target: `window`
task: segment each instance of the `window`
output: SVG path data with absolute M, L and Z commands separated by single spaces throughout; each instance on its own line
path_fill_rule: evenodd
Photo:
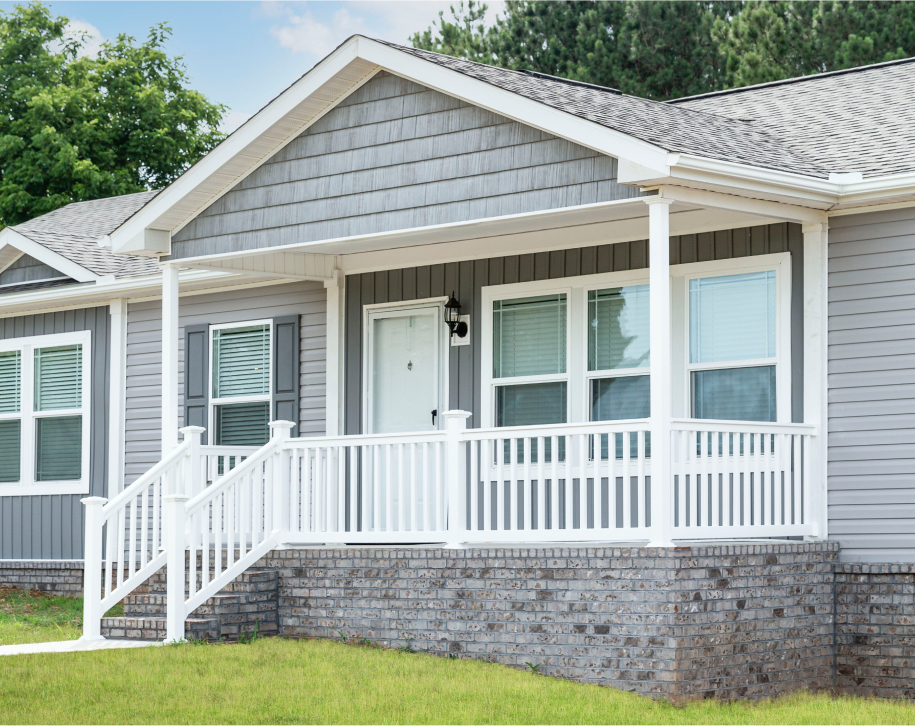
M 216 445 L 263 446 L 269 439 L 269 428 L 271 399 L 272 343 L 272 324 L 268 320 L 240 325 L 211 327 L 212 365 L 211 375 L 212 387 L 212 419 L 215 424 L 215 441 Z
M 80 332 L 5 341 L 0 342 L 0 494 L 60 494 L 88 492 L 88 441 L 89 423 L 88 396 L 90 332 Z
M 689 279 L 689 374 L 692 417 L 702 419 L 775 421 L 777 404 L 776 311 L 776 271 L 769 270 L 744 274 Z
M 497 384 L 495 390 L 496 426 L 509 426 L 558 423 L 567 421 L 567 294 L 561 293 L 540 296 L 493 301 L 493 377 Z

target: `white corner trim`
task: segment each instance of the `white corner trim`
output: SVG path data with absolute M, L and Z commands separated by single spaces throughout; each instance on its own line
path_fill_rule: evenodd
M 11 245 L 15 248 L 79 282 L 91 282 L 96 280 L 100 277 L 69 259 L 30 239 L 18 232 L 14 228 L 7 227 L 0 232 L 0 243 Z

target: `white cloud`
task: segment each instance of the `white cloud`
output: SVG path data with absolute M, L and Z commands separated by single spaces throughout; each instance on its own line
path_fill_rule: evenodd
M 265 17 L 282 18 L 282 22 L 270 29 L 282 48 L 288 48 L 292 53 L 309 56 L 316 62 L 331 52 L 348 37 L 357 33 L 401 44 L 408 44 L 413 33 L 425 30 L 437 20 L 440 11 L 444 11 L 446 19 L 451 19 L 450 7 L 458 4 L 459 0 L 352 0 L 338 4 L 340 8 L 328 19 L 317 18 L 308 8 L 307 3 L 293 5 L 271 1 L 261 3 L 260 12 Z M 504 2 L 490 2 L 486 18 L 487 24 L 492 24 L 504 7 Z
M 278 40 L 280 45 L 295 54 L 303 54 L 315 57 L 315 59 L 322 58 L 331 52 L 344 40 L 355 33 L 370 34 L 368 27 L 362 17 L 353 16 L 345 6 L 334 13 L 329 23 L 323 23 L 316 19 L 308 10 L 298 15 L 287 10 L 285 25 L 271 27 L 271 34 Z
M 85 21 L 79 20 L 70 20 L 65 34 L 69 38 L 74 38 L 80 35 L 84 36 L 84 44 L 79 52 L 79 56 L 88 56 L 93 58 L 97 57 L 104 39 L 100 31 L 93 25 Z
M 232 133 L 249 119 L 251 118 L 252 114 L 229 110 L 225 115 L 219 128 L 221 132 L 228 134 Z

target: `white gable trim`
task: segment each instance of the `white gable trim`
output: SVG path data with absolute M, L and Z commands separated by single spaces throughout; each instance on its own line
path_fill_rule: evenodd
M 24 253 L 11 245 L 5 244 L 0 249 L 0 274 L 6 270 L 21 257 L 22 257 Z
M 26 237 L 12 228 L 8 227 L 0 231 L 0 255 L 4 254 L 8 247 L 30 256 L 55 269 L 67 276 L 80 282 L 91 282 L 97 280 L 100 276 L 79 265 L 71 260 Z

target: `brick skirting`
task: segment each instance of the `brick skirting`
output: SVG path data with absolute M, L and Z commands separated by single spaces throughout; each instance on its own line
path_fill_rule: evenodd
M 770 696 L 797 689 L 830 689 L 834 683 L 833 571 L 839 548 L 834 542 L 660 549 L 638 548 L 472 549 L 463 550 L 415 549 L 286 550 L 273 552 L 258 564 L 278 568 L 280 633 L 296 636 L 367 638 L 389 646 L 409 644 L 417 651 L 473 657 L 524 668 L 526 662 L 538 664 L 542 673 L 680 700 L 698 697 L 736 698 Z
M 0 560 L 0 586 L 13 587 L 28 590 L 36 590 L 55 595 L 77 597 L 82 596 L 84 564 L 82 560 Z
M 915 564 L 851 564 L 839 563 L 835 571 L 836 632 L 836 679 L 838 690 L 848 694 L 915 698 Z

